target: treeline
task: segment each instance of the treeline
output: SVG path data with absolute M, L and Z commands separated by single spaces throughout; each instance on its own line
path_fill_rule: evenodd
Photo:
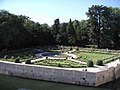
M 51 33 L 51 28 L 46 24 L 41 24 L 41 25 L 37 22 L 35 22 L 31 21 L 29 17 L 20 15 L 16 15 L 12 14 L 7 11 L 3 10 L 1 10 L 0 13 L 0 50 L 10 49 L 14 49 L 25 48 L 35 46 L 44 45 L 53 44 L 54 39 L 53 38 L 52 34 Z
M 16 49 L 30 47 L 34 46 L 53 45 L 70 45 L 81 46 L 83 47 L 87 45 L 97 45 L 99 49 L 100 48 L 104 48 L 119 49 L 120 47 L 120 10 L 119 8 L 115 8 L 104 6 L 94 5 L 90 7 L 86 13 L 87 17 L 88 15 L 88 20 L 82 20 L 80 21 L 76 20 L 72 21 L 71 18 L 68 23 L 60 23 L 59 18 L 55 20 L 53 25 L 51 26 L 50 26 L 47 24 L 40 24 L 37 22 L 32 21 L 29 17 L 21 15 L 16 15 L 12 14 L 7 11 L 3 10 L 0 10 L 0 50 L 9 49 Z

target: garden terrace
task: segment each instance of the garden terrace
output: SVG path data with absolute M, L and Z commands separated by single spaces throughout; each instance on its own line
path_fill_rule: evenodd
M 98 60 L 102 60 L 103 62 L 103 64 L 109 63 L 119 58 L 120 56 L 119 51 L 104 49 L 85 48 L 73 47 L 68 47 L 64 46 L 66 47 L 61 46 L 60 48 L 60 46 L 54 47 L 53 48 L 49 46 L 47 46 L 46 50 L 44 46 L 44 48 L 40 47 L 34 48 L 21 49 L 21 50 L 8 51 L 0 52 L 0 60 L 8 61 L 13 62 L 15 62 L 16 58 L 19 58 L 20 60 L 20 62 L 24 63 L 28 60 L 33 60 L 31 61 L 38 65 L 43 65 L 59 67 L 66 67 L 73 68 L 71 67 L 75 68 L 86 67 L 86 64 L 85 63 L 90 60 L 93 61 L 93 62 L 95 65 Z M 36 54 L 40 54 L 43 56 L 41 57 L 36 57 Z M 48 60 L 45 59 L 49 59 L 44 57 L 50 57 L 50 59 Z M 58 58 L 57 60 L 55 59 Z M 50 60 L 53 59 L 55 60 Z M 74 56 L 76 57 L 73 57 Z

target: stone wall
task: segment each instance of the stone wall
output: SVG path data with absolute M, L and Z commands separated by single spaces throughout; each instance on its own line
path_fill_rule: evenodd
M 29 78 L 43 80 L 52 81 L 65 83 L 74 84 L 83 85 L 92 86 L 96 86 L 96 73 L 88 72 L 85 71 L 71 70 L 67 68 L 58 68 L 52 67 L 42 66 L 32 65 L 20 64 L 9 62 L 0 61 L 0 74 L 2 74 L 14 76 Z
M 29 78 L 41 80 L 45 80 L 50 81 L 66 83 L 73 84 L 81 85 L 92 86 L 98 86 L 105 83 L 112 81 L 119 78 L 120 76 L 120 65 L 118 65 L 115 67 L 111 67 L 105 70 L 101 70 L 97 72 L 80 71 L 78 70 L 80 69 L 76 70 L 72 70 L 69 68 L 61 68 L 53 67 L 43 66 L 33 65 L 23 64 L 8 62 L 4 61 L 0 61 L 0 74 L 15 76 Z
M 112 67 L 110 68 L 109 68 L 106 70 L 101 71 L 96 73 L 96 86 L 98 86 L 102 84 L 105 84 L 106 83 L 114 80 L 113 76 L 114 77 L 113 71 L 114 73 L 114 68 Z
M 120 65 L 118 64 L 115 68 L 115 77 L 116 79 L 120 78 Z
M 117 79 L 120 78 L 120 65 L 116 65 L 118 66 L 108 68 L 108 69 L 101 71 L 96 73 L 96 86 L 98 86 L 102 84 L 105 84 L 106 83 Z

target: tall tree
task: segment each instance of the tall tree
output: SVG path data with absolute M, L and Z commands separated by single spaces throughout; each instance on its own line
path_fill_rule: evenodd
M 115 8 L 109 7 L 112 11 L 113 15 L 112 13 L 112 27 L 111 25 L 113 32 L 113 37 L 114 49 L 119 49 L 120 47 L 120 9 L 119 8 Z
M 59 37 L 59 33 L 60 27 L 59 17 L 58 19 L 54 20 L 54 24 L 52 28 L 53 28 L 52 32 L 53 36 L 56 40 L 57 44 L 61 43 L 60 42 L 59 39 L 60 41 Z
M 67 30 L 66 32 L 67 23 L 61 23 L 60 28 L 59 34 L 60 44 L 63 45 L 67 45 L 68 43 Z
M 75 33 L 76 35 L 73 25 L 73 21 L 72 23 L 71 18 L 66 28 L 68 36 L 68 44 L 70 45 L 74 45 L 76 41 L 75 36 L 76 36 Z
M 80 45 L 83 46 L 87 45 L 88 43 L 89 45 L 89 30 L 88 21 L 86 20 L 82 20 L 78 23 L 80 23 L 80 29 L 78 29 L 78 32 L 80 32 L 78 36 L 79 37 L 78 40 L 80 41 Z
M 101 40 L 102 36 L 101 38 L 102 30 L 104 29 L 102 25 L 103 25 L 103 19 L 105 15 L 104 14 L 105 10 L 106 12 L 106 7 L 102 5 L 101 6 L 97 5 L 93 5 L 91 6 L 93 7 L 89 8 L 88 13 L 86 13 L 89 18 L 90 27 L 91 31 L 91 38 L 93 39 L 90 39 L 94 42 L 93 43 L 98 45 L 98 48 L 102 47 L 101 46 Z

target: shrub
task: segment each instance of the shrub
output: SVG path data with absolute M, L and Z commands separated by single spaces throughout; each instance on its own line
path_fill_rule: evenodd
M 88 62 L 87 60 L 87 66 L 89 67 L 93 67 L 94 66 L 93 61 L 89 60 Z
M 32 64 L 31 61 L 32 60 L 28 60 L 24 63 L 28 64 Z
M 62 66 L 59 62 L 58 67 L 62 67 Z
M 103 61 L 101 60 L 97 60 L 96 65 L 103 66 Z
M 20 63 L 20 58 L 19 57 L 15 59 L 15 63 Z
M 72 51 L 73 49 L 71 46 L 70 50 Z
M 76 48 L 76 51 L 79 51 L 79 48 Z

